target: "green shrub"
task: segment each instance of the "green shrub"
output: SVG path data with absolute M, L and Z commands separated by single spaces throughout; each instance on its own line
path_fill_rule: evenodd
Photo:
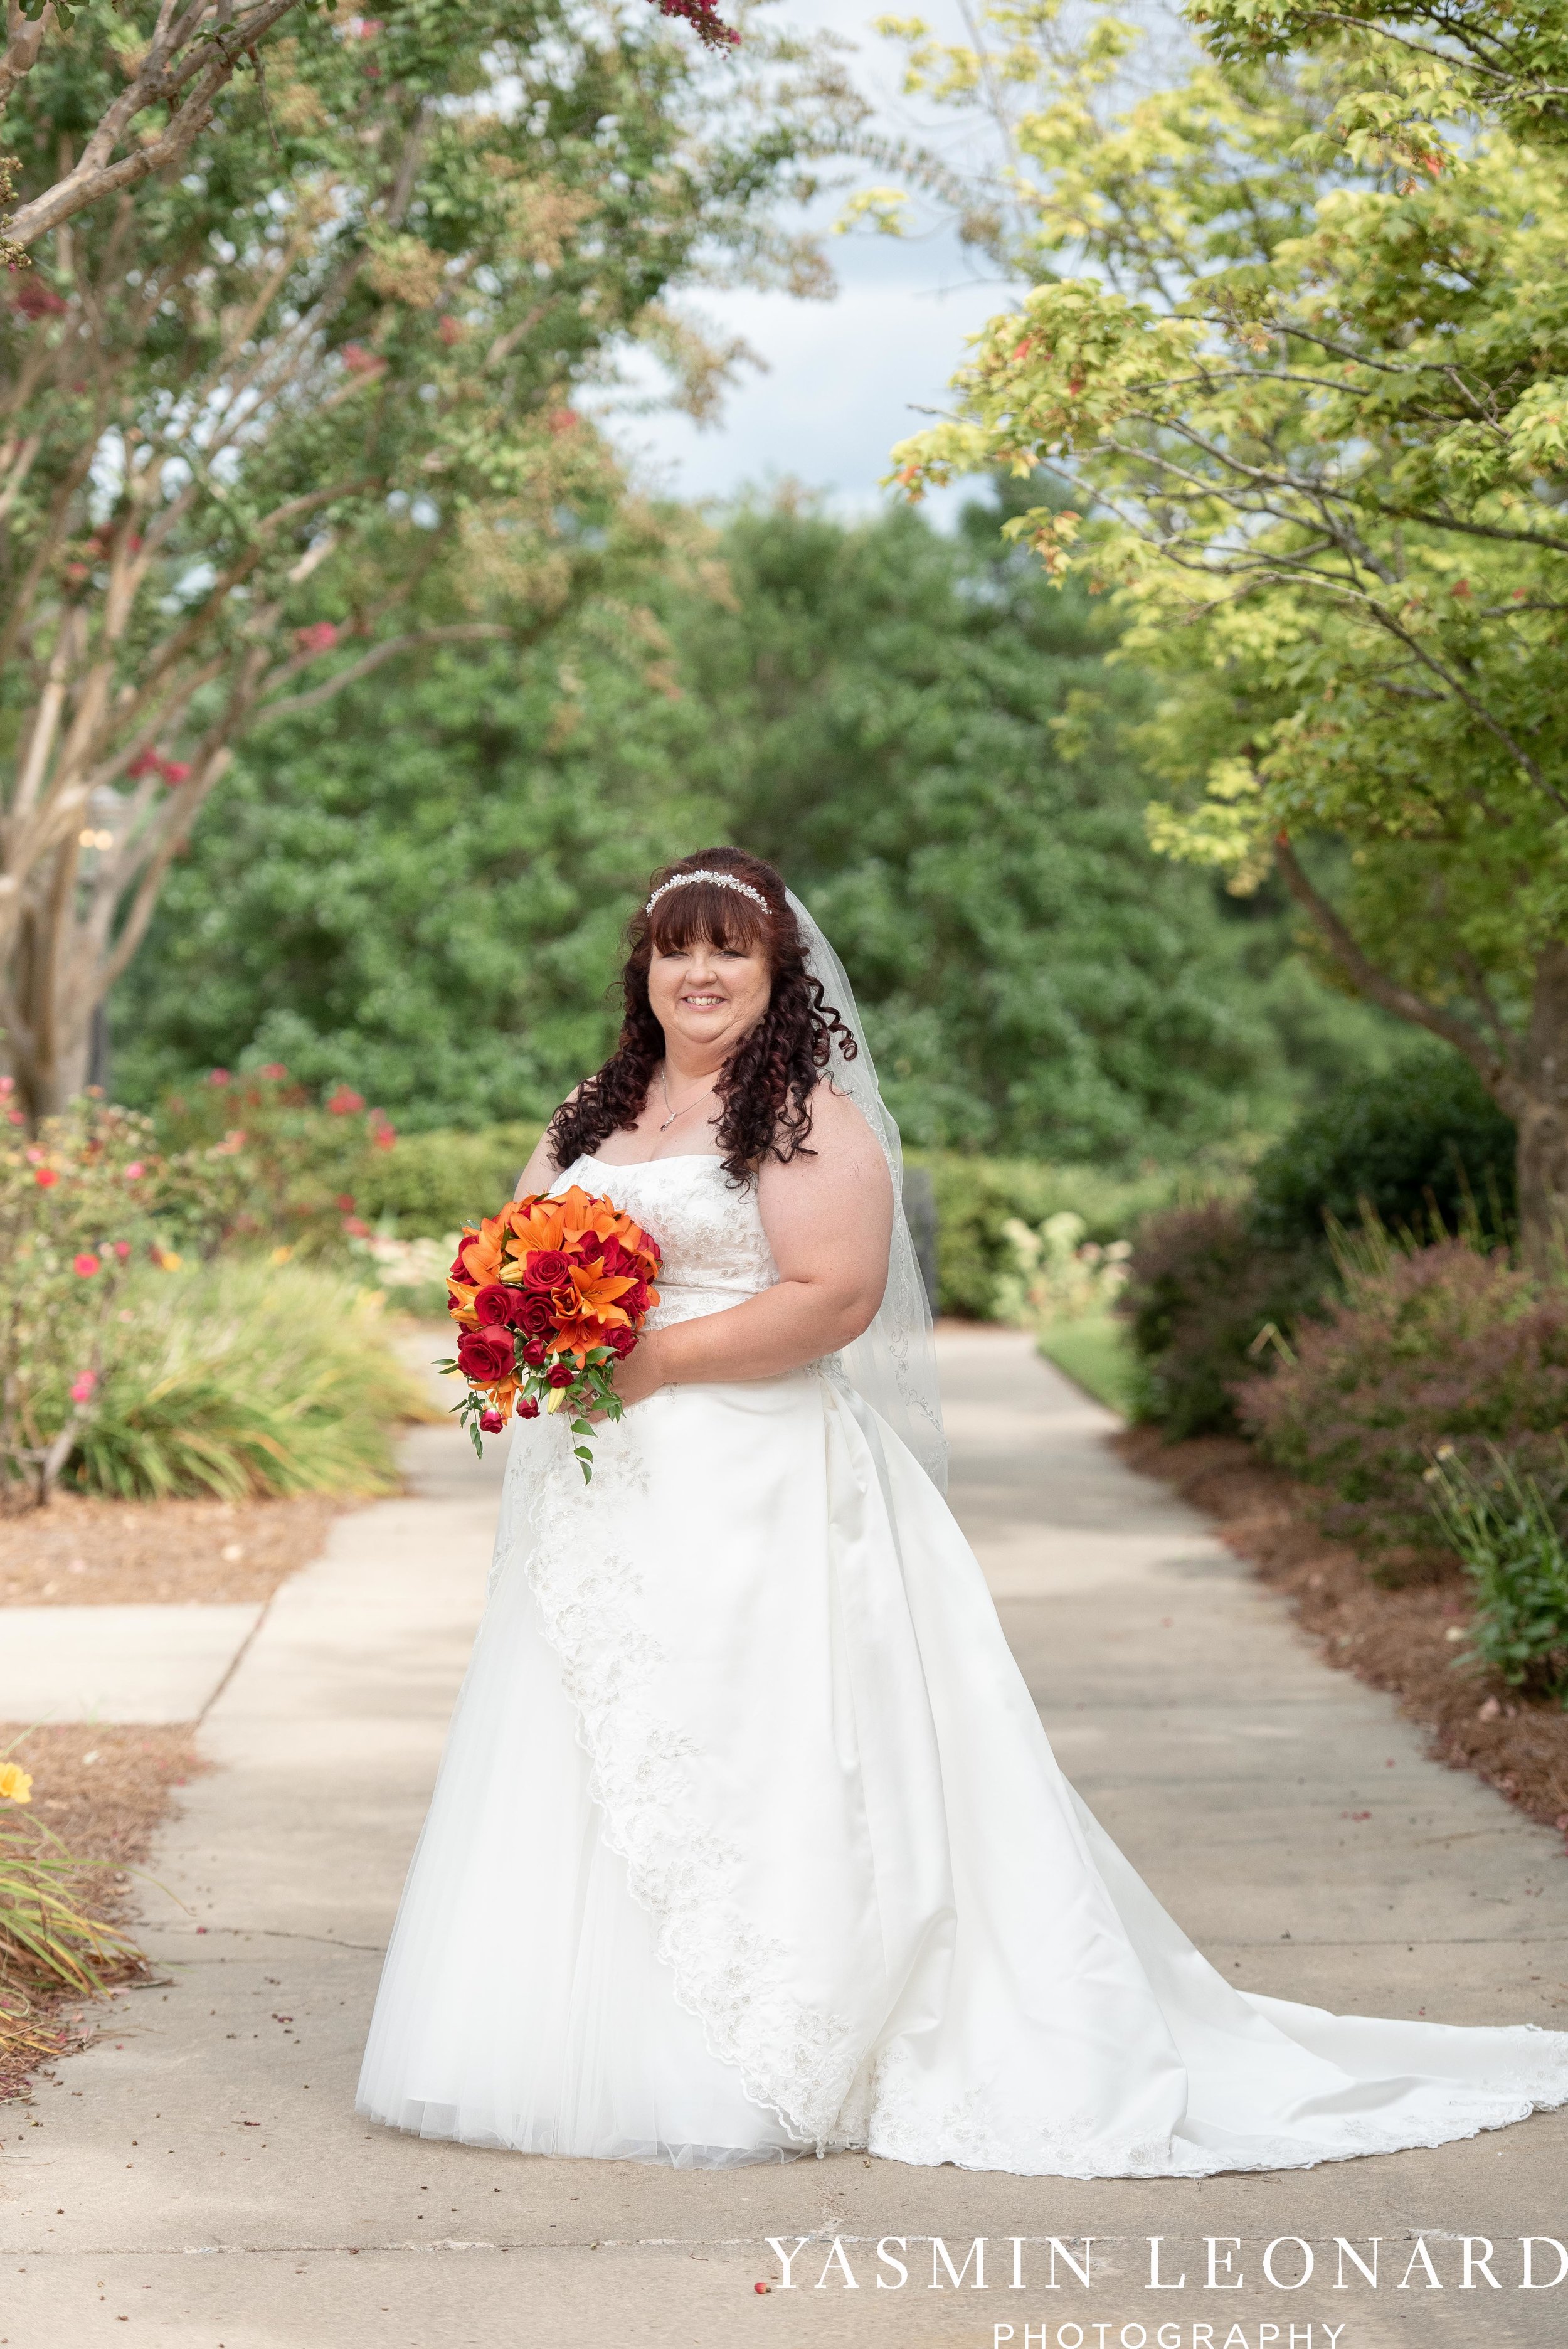
M 358 1211 L 364 1218 L 404 1238 L 436 1237 L 494 1213 L 512 1195 L 519 1176 L 539 1139 L 539 1125 L 514 1123 L 469 1132 L 453 1129 L 399 1135 L 396 1148 L 378 1156 L 364 1175 L 358 1195 Z
M 1444 1444 L 1426 1475 L 1440 1533 L 1460 1558 L 1472 1587 L 1476 1610 L 1471 1642 L 1474 1652 L 1511 1684 L 1561 1702 L 1568 1698 L 1568 1551 L 1563 1506 L 1568 1480 L 1568 1451 L 1561 1454 L 1549 1495 L 1536 1476 L 1520 1474 L 1496 1447 L 1489 1447 L 1490 1469 L 1478 1472 Z
M 1349 1227 L 1360 1221 L 1363 1201 L 1389 1230 L 1408 1229 L 1423 1241 L 1477 1224 L 1482 1236 L 1494 1241 L 1511 1237 L 1516 1222 L 1515 1128 L 1489 1097 L 1467 1062 L 1445 1047 L 1413 1051 L 1387 1072 L 1354 1076 L 1300 1116 L 1253 1170 L 1253 1224 L 1260 1239 L 1278 1247 L 1316 1241 L 1330 1217 Z
M 1241 1418 L 1274 1461 L 1321 1489 L 1319 1514 L 1326 1531 L 1353 1542 L 1382 1580 L 1398 1581 L 1422 1570 L 1436 1549 L 1425 1469 L 1440 1444 L 1452 1444 L 1474 1465 L 1495 1446 L 1516 1475 L 1532 1474 L 1555 1459 L 1559 1431 L 1568 1420 L 1568 1291 L 1541 1290 L 1501 1252 L 1486 1256 L 1456 1239 L 1424 1248 L 1367 1246 L 1342 1261 L 1346 1294 L 1319 1325 L 1298 1330 L 1295 1361 L 1249 1386 L 1239 1400 Z
M 397 1421 L 440 1416 L 418 1376 L 393 1351 L 377 1294 L 315 1268 L 232 1259 L 172 1273 L 146 1272 L 135 1284 L 123 1342 L 78 1434 L 70 1473 L 78 1488 L 126 1498 L 207 1492 L 227 1498 L 318 1490 L 375 1495 L 397 1484 L 392 1447 Z
M 85 1095 L 27 1139 L 21 1112 L 5 1109 L 13 1136 L 0 1156 L 0 1480 L 8 1502 L 46 1500 L 68 1456 L 77 1426 L 88 1413 L 124 1339 L 118 1298 L 132 1260 L 155 1244 L 148 1206 L 157 1185 L 148 1122 Z M 0 1079 L 0 1104 L 7 1101 L 13 1085 Z
M 930 1169 L 938 1216 L 939 1311 L 976 1320 L 995 1319 L 998 1312 L 998 1286 L 1017 1278 L 1017 1251 L 1006 1228 L 1014 1220 L 1037 1227 L 1052 1216 L 1069 1211 L 1083 1218 L 1083 1239 L 1102 1247 L 1130 1236 L 1141 1217 L 1171 1203 L 1181 1178 L 1163 1170 L 1136 1178 L 1117 1177 L 1097 1167 L 1056 1166 L 1030 1161 L 911 1152 L 908 1163 Z
M 383 1112 L 341 1084 L 319 1100 L 277 1064 L 239 1074 L 215 1068 L 200 1085 L 166 1098 L 156 1120 L 162 1157 L 159 1171 L 157 1207 L 161 1225 L 178 1250 L 211 1254 L 225 1247 L 274 1245 L 304 1257 L 342 1256 L 347 1239 L 366 1228 L 363 1198 L 377 1170 L 398 1148 L 396 1132 Z
M 1138 1415 L 1161 1423 L 1171 1441 L 1235 1428 L 1237 1383 L 1267 1368 L 1305 1318 L 1322 1311 L 1336 1278 L 1326 1245 L 1271 1247 L 1258 1242 L 1242 1202 L 1213 1201 L 1176 1209 L 1146 1220 L 1137 1235 L 1117 1313 L 1129 1328 L 1140 1371 Z

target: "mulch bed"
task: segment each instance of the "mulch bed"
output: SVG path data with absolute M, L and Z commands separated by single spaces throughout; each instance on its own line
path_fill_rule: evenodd
M 339 1499 L 315 1495 L 232 1504 L 201 1498 L 130 1502 L 61 1494 L 45 1508 L 0 1519 L 0 1605 L 265 1601 L 292 1573 L 320 1553 L 331 1519 L 345 1506 Z
M 129 1905 L 135 1880 L 130 1871 L 145 1863 L 153 1835 L 177 1788 L 208 1766 L 198 1756 L 191 1726 L 72 1724 L 33 1727 L 0 1724 L 0 1749 L 34 1775 L 30 1805 L 10 1815 L 18 1822 L 31 1818 L 53 1831 L 83 1862 L 98 1863 L 102 1870 L 83 1879 L 82 1907 L 116 1924 Z M 22 2023 L 27 2040 L 7 2039 L 0 2030 L 0 2101 L 26 2095 L 30 2077 L 57 2056 L 78 2051 L 113 2021 L 108 2005 L 70 1992 L 24 1982 L 31 2008 Z M 120 1979 L 127 1984 L 146 1977 L 141 1968 L 128 1964 Z
M 1351 1549 L 1327 1540 L 1313 1525 L 1310 1494 L 1238 1438 L 1210 1437 L 1166 1445 L 1155 1427 L 1132 1427 L 1113 1439 L 1114 1447 L 1131 1468 L 1168 1482 L 1187 1500 L 1216 1519 L 1222 1539 L 1290 1599 L 1303 1630 L 1316 1642 L 1324 1661 L 1396 1694 L 1404 1712 L 1429 1730 L 1434 1757 L 1473 1771 L 1533 1818 L 1568 1834 L 1568 1711 L 1523 1699 L 1464 1653 L 1471 1612 L 1467 1584 L 1458 1563 L 1429 1562 L 1423 1581 L 1392 1590 L 1374 1584 Z

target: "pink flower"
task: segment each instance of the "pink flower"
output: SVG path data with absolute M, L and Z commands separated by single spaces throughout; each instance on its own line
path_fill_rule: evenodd
M 217 1067 L 211 1070 L 206 1081 L 210 1087 L 220 1088 L 227 1086 L 231 1081 L 231 1072 L 225 1068 Z
M 55 1185 L 58 1179 L 57 1172 L 46 1166 L 36 1166 L 35 1170 L 35 1181 L 38 1186 L 46 1189 Z
M 274 1062 L 264 1065 L 259 1071 L 260 1076 L 265 1079 L 275 1081 L 285 1079 L 288 1073 L 284 1064 Z
M 155 750 L 149 747 L 143 749 L 129 765 L 126 771 L 130 779 L 139 779 L 145 774 L 162 771 L 162 762 Z
M 330 1114 L 342 1115 L 357 1113 L 365 1109 L 365 1098 L 345 1084 L 340 1084 L 325 1105 Z
M 487 1410 L 480 1415 L 479 1425 L 483 1433 L 491 1433 L 501 1432 L 505 1423 L 501 1414 L 495 1410 Z
M 339 1209 L 346 1213 L 352 1213 L 356 1206 L 354 1195 L 345 1193 L 336 1195 L 335 1203 Z
M 336 625 L 328 621 L 321 621 L 295 630 L 295 644 L 301 651 L 313 655 L 331 650 L 337 645 L 340 632 Z
M 126 1261 L 131 1254 L 130 1244 L 123 1239 L 113 1243 L 113 1251 L 118 1259 L 122 1262 Z
M 192 769 L 189 762 L 165 761 L 160 763 L 160 771 L 164 782 L 170 786 L 181 786 L 190 778 Z
M 29 273 L 22 277 L 21 282 L 10 296 L 10 305 L 14 311 L 29 321 L 63 313 L 67 305 L 61 297 L 35 275 Z
M 361 374 L 377 367 L 380 363 L 377 356 L 356 342 L 351 341 L 343 345 L 341 355 L 345 364 L 351 373 Z
M 344 1218 L 343 1228 L 347 1236 L 358 1238 L 369 1237 L 370 1227 L 364 1220 L 356 1216 L 350 1216 Z
M 19 1109 L 13 1108 L 6 1112 L 8 1122 L 16 1126 L 25 1125 L 26 1122 L 26 1113 Z
M 80 1373 L 71 1385 L 69 1391 L 72 1400 L 78 1404 L 86 1403 L 90 1398 L 98 1382 L 96 1372 L 89 1369 Z
M 0 1076 L 0 1098 L 5 1098 L 15 1090 L 15 1081 L 14 1078 L 7 1075 Z
M 91 1251 L 82 1251 L 73 1257 L 73 1269 L 79 1278 L 88 1278 L 96 1275 L 100 1268 L 100 1257 Z

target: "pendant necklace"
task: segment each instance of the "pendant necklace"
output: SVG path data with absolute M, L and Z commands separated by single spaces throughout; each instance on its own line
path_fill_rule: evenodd
M 666 1080 L 661 1068 L 660 1076 L 661 1091 L 669 1113 L 657 1130 L 662 1133 L 680 1117 L 686 1114 L 704 1099 L 711 1095 L 715 1088 L 710 1084 L 690 1102 L 676 1110 L 672 1107 Z

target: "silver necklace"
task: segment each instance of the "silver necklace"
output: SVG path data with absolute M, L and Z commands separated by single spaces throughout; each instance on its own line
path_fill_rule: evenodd
M 676 1110 L 672 1107 L 665 1076 L 661 1067 L 660 1075 L 660 1084 L 666 1109 L 670 1112 L 663 1122 L 658 1130 L 662 1133 L 679 1118 L 699 1104 L 702 1100 L 710 1096 L 715 1090 L 712 1082 L 690 1102 Z

